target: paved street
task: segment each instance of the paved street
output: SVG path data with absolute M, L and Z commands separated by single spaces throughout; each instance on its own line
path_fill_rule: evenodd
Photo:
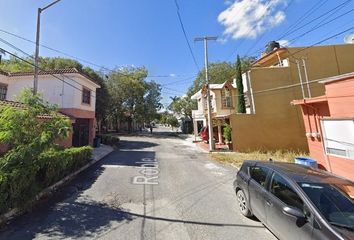
M 256 220 L 251 220 L 241 216 L 237 208 L 236 199 L 232 185 L 236 170 L 230 167 L 223 166 L 208 159 L 208 155 L 200 151 L 190 143 L 167 133 L 163 133 L 164 129 L 154 129 L 154 133 L 137 136 L 130 136 L 122 137 L 120 149 L 112 153 L 82 174 L 48 201 L 45 201 L 31 212 L 17 219 L 6 226 L 0 235 L 0 239 L 127 239 L 180 239 L 184 240 L 193 239 L 275 239 L 273 235 Z

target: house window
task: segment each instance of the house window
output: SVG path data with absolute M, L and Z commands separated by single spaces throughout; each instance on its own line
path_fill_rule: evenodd
M 7 85 L 0 85 L 0 100 L 6 100 L 7 89 Z
M 208 103 L 207 96 L 205 96 L 204 99 L 204 108 L 206 112 L 208 108 L 207 109 L 208 104 L 207 101 Z M 211 109 L 213 111 L 214 111 L 213 96 L 214 95 L 210 95 Z
M 90 104 L 91 96 L 91 91 L 89 89 L 83 88 L 82 95 L 82 103 L 89 104 Z
M 222 97 L 222 106 L 225 108 L 231 108 L 232 106 L 232 97 L 230 89 L 226 88 L 224 88 L 221 93 Z
M 348 158 L 350 159 L 354 159 L 354 120 L 323 120 L 322 123 L 324 135 L 323 138 L 324 138 L 325 148 L 326 154 L 331 155 Z

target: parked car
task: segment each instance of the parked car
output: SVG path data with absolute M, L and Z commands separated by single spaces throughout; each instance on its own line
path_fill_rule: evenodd
M 274 235 L 280 239 L 292 240 L 309 239 L 331 240 L 336 239 L 354 239 L 354 183 L 350 181 L 321 170 L 296 164 L 258 161 L 245 161 L 237 174 L 234 186 L 236 193 L 240 212 L 247 217 L 256 216 Z
M 202 139 L 204 141 L 208 143 L 209 141 L 209 131 L 207 126 L 205 127 L 204 127 L 200 130 L 199 135 Z M 216 132 L 214 128 L 213 130 L 215 131 L 213 133 L 214 141 L 218 142 L 216 141 L 218 141 L 218 137 L 217 130 Z

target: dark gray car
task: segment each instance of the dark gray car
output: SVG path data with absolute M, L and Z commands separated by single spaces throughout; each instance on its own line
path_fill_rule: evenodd
M 295 164 L 258 161 L 245 161 L 237 175 L 234 185 L 241 213 L 248 217 L 255 215 L 276 236 L 280 239 L 290 240 L 311 239 L 327 240 L 340 239 L 347 239 L 354 240 L 354 183 L 324 171 Z

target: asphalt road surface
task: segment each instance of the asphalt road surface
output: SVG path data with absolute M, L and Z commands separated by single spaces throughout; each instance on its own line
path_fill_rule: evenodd
M 209 159 L 207 154 L 203 153 L 190 143 L 184 140 L 167 133 L 161 132 L 167 129 L 154 129 L 153 135 L 147 134 L 122 137 L 120 149 L 114 152 L 81 174 L 77 178 L 57 192 L 54 196 L 40 204 L 30 212 L 9 223 L 0 233 L 0 239 L 105 239 L 152 240 L 159 239 L 163 240 L 214 239 L 252 239 L 259 240 L 275 238 L 259 221 L 243 217 L 238 211 L 236 199 L 232 184 L 236 173 L 236 169 L 221 165 Z

